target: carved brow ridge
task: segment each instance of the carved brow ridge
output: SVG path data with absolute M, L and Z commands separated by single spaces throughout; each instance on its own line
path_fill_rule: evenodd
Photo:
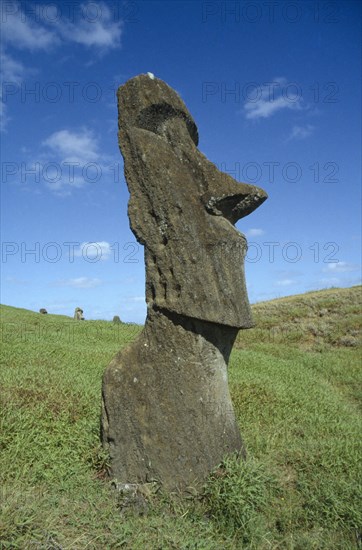
M 158 104 L 153 104 L 141 111 L 136 120 L 136 126 L 143 129 L 150 131 L 157 134 L 161 134 L 161 128 L 165 121 L 174 118 L 179 118 L 185 121 L 187 129 L 191 138 L 197 147 L 199 142 L 197 126 L 189 116 L 183 111 L 173 107 L 167 103 L 156 103 Z

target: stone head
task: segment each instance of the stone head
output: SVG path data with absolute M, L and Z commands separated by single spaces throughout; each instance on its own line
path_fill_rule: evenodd
M 161 80 L 145 75 L 141 75 L 130 80 L 118 89 L 119 129 L 119 145 L 124 158 L 125 175 L 130 194 L 128 210 L 131 228 L 139 242 L 145 246 L 146 276 L 146 300 L 149 307 L 163 309 L 188 317 L 238 328 L 251 327 L 252 323 L 244 276 L 244 260 L 247 249 L 246 238 L 234 226 L 237 220 L 251 213 L 268 197 L 261 188 L 236 181 L 229 175 L 220 171 L 198 150 L 198 132 L 195 122 L 178 94 Z

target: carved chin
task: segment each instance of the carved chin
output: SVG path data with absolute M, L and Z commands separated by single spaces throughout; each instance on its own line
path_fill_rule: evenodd
M 250 307 L 247 296 L 244 272 L 244 260 L 247 249 L 246 239 L 230 224 L 230 239 L 209 243 L 202 247 L 184 248 L 180 242 L 178 247 L 170 245 L 158 250 L 156 256 L 146 249 L 146 300 L 150 307 L 154 306 L 194 318 L 210 322 L 238 328 L 249 328 L 253 326 Z

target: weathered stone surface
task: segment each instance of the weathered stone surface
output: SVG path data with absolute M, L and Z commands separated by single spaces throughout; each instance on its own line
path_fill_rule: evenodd
M 84 320 L 83 314 L 83 310 L 81 308 L 77 307 L 76 309 L 75 307 L 74 320 Z
M 45 308 L 41 308 L 39 311 L 39 313 L 43 314 L 47 314 L 48 313 L 46 309 Z
M 121 322 L 121 320 L 119 316 L 117 315 L 116 314 L 113 318 L 113 323 L 116 324 L 120 324 Z
M 143 483 L 158 480 L 168 489 L 199 484 L 227 452 L 244 450 L 235 418 L 227 384 L 227 363 L 238 329 L 253 326 L 245 284 L 243 263 L 246 250 L 246 238 L 232 225 L 240 218 L 250 213 L 266 199 L 266 192 L 254 186 L 239 183 L 217 169 L 197 148 L 198 136 L 196 125 L 180 97 L 161 80 L 141 74 L 118 89 L 119 127 L 119 143 L 124 158 L 125 174 L 130 194 L 128 210 L 131 227 L 138 241 L 145 246 L 147 319 L 145 327 L 139 338 L 115 357 L 105 372 L 103 382 L 102 437 L 104 445 L 110 450 L 112 473 L 120 483 Z
M 227 361 L 237 330 L 169 313 L 150 309 L 145 328 L 137 341 L 119 353 L 113 360 L 105 372 L 103 383 L 103 440 L 109 449 L 112 461 L 112 472 L 118 481 L 140 483 L 159 481 L 168 489 L 198 484 L 221 459 L 225 453 L 243 449 L 231 402 L 227 382 Z
M 119 122 L 119 141 L 124 159 L 125 174 L 130 194 L 128 210 L 132 230 L 140 243 L 145 244 L 146 274 L 146 301 L 150 306 L 155 305 L 187 316 L 240 328 L 251 327 L 252 320 L 245 285 L 243 260 L 246 248 L 246 239 L 231 224 L 251 212 L 265 200 L 266 192 L 254 186 L 238 183 L 228 175 L 219 171 L 197 148 L 198 134 L 196 126 L 185 105 L 176 93 L 160 80 L 142 75 L 127 82 L 118 92 Z

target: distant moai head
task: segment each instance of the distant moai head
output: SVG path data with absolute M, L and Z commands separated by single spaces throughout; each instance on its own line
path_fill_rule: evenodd
M 45 308 L 41 308 L 39 311 L 40 314 L 47 314 L 48 313 L 46 309 Z
M 126 181 L 130 192 L 128 211 L 132 230 L 139 242 L 145 246 L 146 276 L 146 300 L 149 307 L 163 309 L 193 318 L 238 328 L 249 328 L 252 323 L 244 276 L 244 260 L 247 248 L 246 238 L 234 226 L 236 221 L 252 212 L 268 197 L 259 187 L 238 182 L 211 163 L 198 149 L 198 132 L 195 122 L 180 97 L 163 81 L 148 75 L 141 75 L 130 80 L 118 89 L 119 143 L 124 159 Z
M 83 314 L 83 310 L 81 308 L 77 307 L 76 309 L 75 307 L 74 319 L 77 320 L 84 320 Z
M 113 323 L 118 324 L 122 323 L 121 322 L 121 320 L 119 316 L 117 315 L 116 314 L 113 318 Z

